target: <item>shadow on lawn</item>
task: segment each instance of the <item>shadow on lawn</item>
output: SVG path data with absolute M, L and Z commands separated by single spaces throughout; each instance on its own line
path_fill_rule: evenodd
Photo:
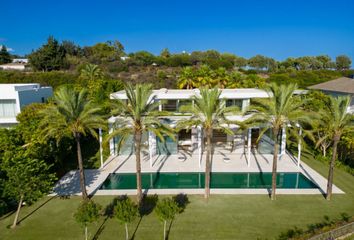
M 105 228 L 105 225 L 107 221 L 109 218 L 109 216 L 106 216 L 104 220 L 96 232 L 92 239 L 93 240 L 97 240 L 98 238 L 101 234 Z
M 158 195 L 144 195 L 141 203 L 139 207 L 139 212 L 140 218 L 130 239 L 134 240 L 137 231 L 144 216 L 151 214 L 155 208 L 158 201 Z M 106 206 L 104 213 L 105 218 L 93 237 L 93 240 L 97 240 L 105 228 L 105 225 L 108 219 L 114 217 L 114 206 L 118 203 L 116 202 L 129 198 L 126 194 L 113 199 L 111 203 Z M 180 209 L 181 214 L 189 203 L 189 200 L 186 194 L 179 194 L 173 197 L 174 200 L 178 205 Z M 166 239 L 168 239 L 171 228 L 173 223 L 173 219 L 169 225 L 167 232 Z
M 104 210 L 103 216 L 105 217 L 102 223 L 96 232 L 92 239 L 93 240 L 97 240 L 105 228 L 105 225 L 107 221 L 109 218 L 113 218 L 114 211 L 114 207 L 118 201 L 122 200 L 126 198 L 125 194 L 124 196 L 115 197 L 110 204 L 108 204 Z
M 150 196 L 144 195 L 142 202 L 142 203 L 139 207 L 139 211 L 140 217 L 135 229 L 131 238 L 129 238 L 133 240 L 142 220 L 143 216 L 147 215 L 151 213 L 155 207 L 158 199 L 158 195 L 154 195 Z M 107 205 L 104 211 L 104 214 L 105 218 L 93 237 L 93 240 L 97 240 L 105 228 L 105 223 L 106 225 L 107 220 L 114 217 L 114 206 L 118 203 L 116 202 L 121 201 L 129 197 L 127 195 L 123 195 L 114 198 L 111 203 Z
M 20 223 L 22 222 L 36 212 L 45 205 L 52 200 L 56 198 L 57 198 L 57 196 L 53 196 L 51 197 L 37 207 L 32 211 L 18 221 L 18 224 L 22 224 Z
M 139 210 L 140 218 L 132 235 L 131 240 L 134 240 L 135 238 L 136 233 L 144 216 L 150 215 L 156 206 L 158 199 L 158 195 L 154 194 L 156 195 L 147 196 L 149 195 L 144 195 L 141 203 L 139 207 Z
M 16 212 L 15 210 L 12 210 L 10 211 L 2 216 L 1 215 L 0 220 L 3 220 L 7 218 L 12 215 L 12 214 Z

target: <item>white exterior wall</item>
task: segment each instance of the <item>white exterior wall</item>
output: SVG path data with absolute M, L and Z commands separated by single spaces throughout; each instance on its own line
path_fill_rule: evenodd
M 17 65 L 19 64 L 14 65 L 8 64 L 4 64 L 6 65 L 0 65 L 0 68 L 4 70 L 17 70 L 21 71 L 25 70 L 25 65 Z
M 22 108 L 27 105 L 35 102 L 40 103 L 42 102 L 42 96 L 46 100 L 53 95 L 53 91 L 51 87 L 42 87 L 38 84 L 0 84 L 0 100 L 15 100 L 16 104 L 16 108 L 15 112 L 16 116 L 20 113 Z M 0 116 L 0 127 L 7 127 L 17 123 L 16 117 L 6 118 Z

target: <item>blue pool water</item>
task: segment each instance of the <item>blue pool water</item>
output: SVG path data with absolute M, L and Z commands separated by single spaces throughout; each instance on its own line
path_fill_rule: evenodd
M 142 187 L 145 189 L 193 189 L 204 188 L 205 174 L 203 173 L 179 173 L 175 172 L 163 173 L 142 173 Z M 210 188 L 227 189 L 250 189 L 271 188 L 272 178 L 272 173 L 268 172 L 262 173 L 220 173 L 212 172 L 211 177 Z M 310 189 L 319 188 L 315 184 L 301 173 L 277 173 L 277 188 L 286 189 Z M 136 173 L 115 173 L 109 175 L 102 185 L 100 189 L 136 189 Z

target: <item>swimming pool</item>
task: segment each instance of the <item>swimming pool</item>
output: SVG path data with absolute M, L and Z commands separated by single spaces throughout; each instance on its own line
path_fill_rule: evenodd
M 181 172 L 183 173 L 177 173 L 167 172 L 169 173 L 142 173 L 142 185 L 143 189 L 197 189 L 204 188 L 205 174 L 197 172 L 191 173 Z M 211 175 L 211 180 L 210 187 L 220 189 L 254 189 L 271 188 L 272 178 L 272 173 L 268 172 L 261 173 L 255 172 L 249 173 L 231 172 L 213 172 Z M 277 173 L 277 188 L 288 189 L 310 189 L 319 188 L 315 184 L 301 173 L 285 173 Z M 109 175 L 100 188 L 101 190 L 126 189 L 136 189 L 136 173 L 113 173 Z

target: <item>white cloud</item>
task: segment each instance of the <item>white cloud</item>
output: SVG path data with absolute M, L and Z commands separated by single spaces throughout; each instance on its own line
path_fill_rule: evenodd
M 13 52 L 15 50 L 13 48 L 9 47 L 6 46 L 8 52 Z M 0 45 L 0 48 L 2 48 L 2 45 Z

